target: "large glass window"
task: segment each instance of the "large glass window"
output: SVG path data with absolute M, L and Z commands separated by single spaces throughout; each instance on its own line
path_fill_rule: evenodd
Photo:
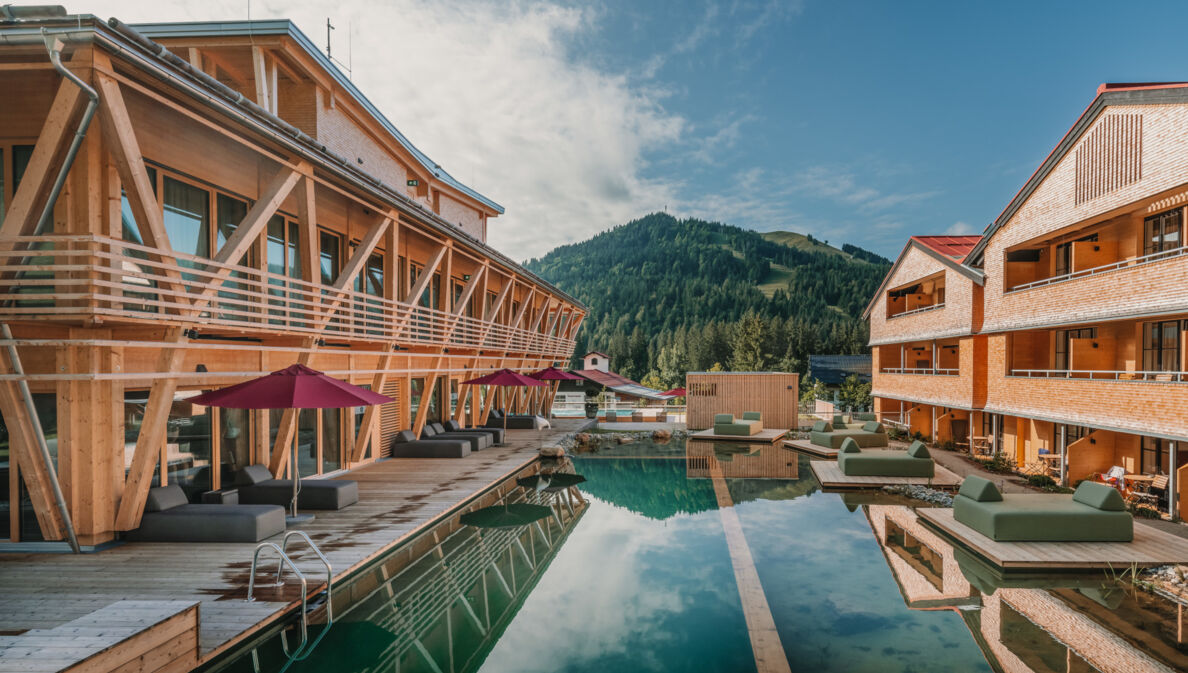
M 1060 330 L 1056 332 L 1055 348 L 1054 369 L 1059 370 L 1069 370 L 1071 362 L 1070 357 L 1072 340 L 1082 338 L 1096 338 L 1096 328 L 1085 328 L 1066 330 Z
M 425 385 L 425 378 L 411 378 L 410 395 L 410 427 L 414 424 L 416 419 L 423 396 Z
M 373 297 L 383 298 L 384 294 L 384 260 L 382 254 L 377 253 L 371 255 L 361 271 L 355 278 L 355 291 Z M 366 301 L 356 306 L 356 313 L 373 314 L 367 316 L 365 327 L 368 334 L 382 334 L 384 321 L 382 316 L 383 308 L 379 302 Z
M 343 442 L 342 409 L 323 409 L 322 414 L 322 472 L 329 472 L 342 468 Z
M 174 251 L 202 258 L 210 258 L 210 196 L 208 191 L 166 176 L 163 181 L 164 207 L 164 223 L 171 247 Z M 195 268 L 198 263 L 184 258 L 178 260 L 182 267 Z M 182 274 L 187 281 L 198 278 L 192 274 Z
M 177 392 L 169 411 L 166 439 L 166 466 L 168 483 L 179 485 L 186 494 L 190 502 L 200 502 L 202 493 L 213 489 L 211 427 L 211 413 L 209 408 L 189 403 L 188 398 L 197 395 L 198 391 Z
M 1151 254 L 1184 246 L 1182 234 L 1182 209 L 1172 210 L 1149 217 L 1144 220 L 1144 254 Z
M 216 249 L 221 249 L 231 237 L 246 215 L 248 207 L 246 202 L 219 193 L 216 198 L 216 214 L 217 218 L 216 235 Z M 220 305 L 233 312 L 222 316 L 227 320 L 244 320 L 249 318 L 255 303 L 248 295 L 242 293 L 250 288 L 246 283 L 235 282 L 234 278 L 247 280 L 247 275 L 240 271 L 232 271 L 230 280 L 223 283 L 223 290 L 219 291 Z M 253 255 L 250 249 L 240 259 L 232 262 L 241 266 L 253 266 Z
M 246 410 L 225 408 L 219 410 L 220 454 L 220 486 L 225 489 L 233 486 L 235 473 L 251 464 L 250 421 L 250 412 Z
M 162 275 L 160 268 L 147 266 L 134 261 L 122 261 L 121 270 L 127 273 L 120 279 L 125 287 L 131 285 L 147 291 L 124 290 L 124 296 L 132 300 L 123 305 L 123 309 L 150 312 L 159 312 L 158 307 L 152 303 L 158 299 L 158 295 L 149 290 L 157 287 L 157 281 L 145 276 L 152 275 Z M 141 236 L 126 192 L 121 191 L 121 236 L 124 241 L 142 246 L 146 245 Z M 126 249 L 123 255 L 134 260 L 149 260 L 149 254 L 138 249 Z M 157 172 L 155 168 L 147 167 L 149 179 L 155 194 L 157 187 Z
M 1074 242 L 1091 241 L 1098 241 L 1098 234 L 1093 234 L 1071 241 L 1059 244 L 1055 247 L 1055 276 L 1059 277 L 1070 273 L 1074 270 L 1073 266 L 1072 251 Z
M 269 281 L 270 286 L 269 294 L 279 298 L 269 300 L 270 305 L 278 308 L 269 308 L 269 316 L 277 316 L 269 321 L 273 324 L 290 324 L 293 318 L 299 317 L 301 313 L 291 310 L 292 303 L 300 302 L 296 306 L 304 306 L 306 301 L 298 288 L 286 291 L 291 286 L 282 278 L 302 279 L 299 251 L 300 247 L 299 230 L 297 223 L 288 221 L 280 215 L 275 215 L 270 220 L 268 226 L 266 254 L 268 271 L 272 276 Z
M 10 436 L 2 418 L 0 418 L 0 539 L 12 539 L 11 520 L 11 508 L 15 506 L 18 511 L 19 539 L 26 541 L 41 541 L 45 539 L 39 527 L 31 499 L 22 479 L 18 482 L 17 494 L 10 493 L 10 480 L 13 467 L 10 461 Z M 55 393 L 33 393 L 34 405 L 55 466 L 58 466 L 57 414 L 56 397 Z M 17 502 L 12 502 L 14 494 Z
M 303 477 L 314 475 L 319 472 L 318 457 L 318 443 L 317 420 L 320 410 L 314 409 L 303 409 L 298 412 L 297 445 L 297 451 L 299 470 L 299 474 Z
M 1149 322 L 1143 324 L 1143 370 L 1151 372 L 1174 371 L 1180 371 L 1180 338 L 1182 322 L 1178 320 L 1171 321 Z

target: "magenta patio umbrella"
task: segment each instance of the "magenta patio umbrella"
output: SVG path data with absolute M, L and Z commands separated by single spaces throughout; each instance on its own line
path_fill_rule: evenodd
M 204 393 L 187 400 L 191 404 L 224 408 L 245 409 L 319 409 L 367 406 L 392 402 L 391 398 L 337 379 L 300 364 L 295 364 L 286 368 L 252 380 Z M 300 488 L 300 476 L 297 466 L 296 444 L 294 440 L 292 450 L 293 497 L 291 505 L 291 519 L 299 522 L 296 511 L 297 498 Z M 304 515 L 307 520 L 313 515 Z
M 534 387 L 548 385 L 542 381 L 536 379 L 505 368 L 471 380 L 463 382 L 463 385 L 482 385 L 502 387 Z M 504 428 L 506 431 L 507 416 L 504 412 Z
M 549 396 L 549 409 L 551 414 L 552 397 L 555 396 L 560 381 L 567 380 L 584 380 L 582 377 L 559 369 L 551 366 L 536 372 L 529 374 L 530 377 L 543 381 L 551 381 L 558 382 L 551 390 Z M 541 411 L 544 412 L 544 401 L 542 398 Z

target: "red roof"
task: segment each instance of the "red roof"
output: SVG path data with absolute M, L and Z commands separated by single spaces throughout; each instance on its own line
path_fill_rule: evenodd
M 1098 86 L 1097 92 L 1099 95 L 1104 92 L 1111 91 L 1140 90 L 1151 89 L 1174 88 L 1180 88 L 1188 86 L 1188 82 L 1147 82 L 1145 83 L 1104 83 Z
M 911 236 L 913 240 L 945 256 L 959 261 L 963 260 L 981 239 L 981 235 L 962 235 L 956 236 L 939 235 L 935 236 Z
M 592 355 L 598 355 L 609 359 L 609 356 L 601 352 L 597 351 L 591 351 L 589 352 L 583 356 L 583 358 L 588 357 Z
M 598 384 L 608 387 L 612 387 L 628 385 L 641 385 L 636 382 L 612 372 L 606 372 L 594 369 L 583 369 L 572 372 Z

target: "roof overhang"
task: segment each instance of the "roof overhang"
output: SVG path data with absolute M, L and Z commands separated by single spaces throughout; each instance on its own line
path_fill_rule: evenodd
M 1188 85 L 1179 83 L 1153 85 L 1136 85 L 1113 90 L 1107 85 L 1100 86 L 1098 94 L 1056 146 L 995 220 L 986 229 L 982 239 L 966 257 L 966 263 L 973 265 L 982 265 L 985 250 L 991 237 L 1013 217 L 1055 167 L 1071 150 L 1106 108 L 1110 106 L 1167 104 L 1188 103 Z
M 913 247 L 956 271 L 978 285 L 984 285 L 984 272 L 966 265 L 927 246 L 912 238 L 905 244 L 904 248 L 868 303 L 862 314 L 862 319 L 868 319 L 875 305 L 883 294 L 895 273 L 901 266 L 907 254 Z

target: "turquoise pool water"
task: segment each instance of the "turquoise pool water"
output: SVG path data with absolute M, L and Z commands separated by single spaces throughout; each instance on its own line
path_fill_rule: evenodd
M 778 651 L 791 671 L 1188 671 L 1179 605 L 1101 576 L 1001 576 L 922 525 L 904 501 L 874 494 L 844 496 L 820 491 L 804 456 L 779 447 L 640 442 L 573 457 L 573 470 L 587 478 L 580 488 L 585 503 L 519 490 L 512 498 L 555 504 L 558 515 L 529 526 L 491 531 L 462 527 L 444 535 L 441 544 L 395 572 L 358 581 L 351 603 L 305 660 L 289 663 L 275 637 L 230 663 L 232 670 L 511 672 L 696 671 L 758 671 L 746 615 L 756 604 L 741 598 L 730 546 L 744 546 L 753 562 L 767 616 L 779 635 Z M 735 516 L 742 537 L 728 535 L 734 516 L 723 516 L 723 505 Z

